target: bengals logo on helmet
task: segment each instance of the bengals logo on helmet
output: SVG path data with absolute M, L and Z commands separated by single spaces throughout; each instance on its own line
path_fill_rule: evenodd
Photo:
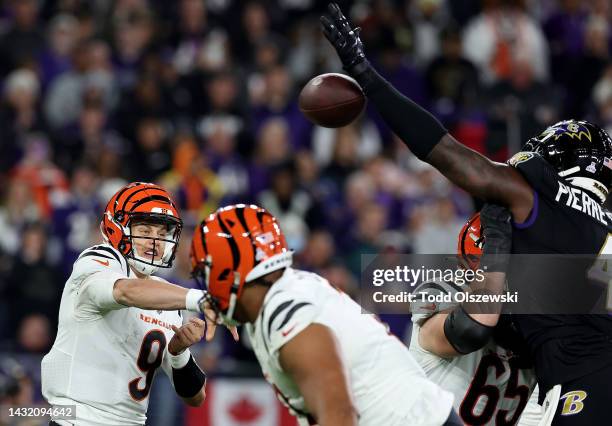
M 204 220 L 196 230 L 192 241 L 191 254 L 192 274 L 208 291 L 220 311 L 227 312 L 227 316 L 231 318 L 235 301 L 240 295 L 245 283 L 277 270 L 290 266 L 292 262 L 292 252 L 288 249 L 285 238 L 275 217 L 263 208 L 253 205 L 238 204 L 221 208 Z

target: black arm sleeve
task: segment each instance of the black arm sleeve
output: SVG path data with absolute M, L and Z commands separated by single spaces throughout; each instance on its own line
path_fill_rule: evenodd
M 368 98 L 374 105 L 390 128 L 408 147 L 419 159 L 425 160 L 431 151 L 448 132 L 444 127 L 434 116 L 405 96 L 400 93 L 368 64 L 357 72 L 352 72 L 353 76 L 360 84 Z
M 205 384 L 206 380 L 206 375 L 195 362 L 192 355 L 187 363 L 182 369 L 172 369 L 173 379 L 175 390 L 178 395 L 184 398 L 190 398 L 196 395 L 202 388 Z
M 488 341 L 492 334 L 494 327 L 490 327 L 482 324 L 471 318 L 465 310 L 462 305 L 458 305 L 447 317 L 444 324 L 444 333 L 447 339 L 456 351 L 462 354 L 468 354 L 483 347 Z

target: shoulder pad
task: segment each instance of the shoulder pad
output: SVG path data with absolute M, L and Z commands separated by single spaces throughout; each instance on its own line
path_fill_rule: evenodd
M 102 244 L 85 249 L 79 256 L 75 264 L 90 260 L 104 266 L 120 271 L 130 277 L 130 269 L 126 259 L 114 248 L 106 244 Z

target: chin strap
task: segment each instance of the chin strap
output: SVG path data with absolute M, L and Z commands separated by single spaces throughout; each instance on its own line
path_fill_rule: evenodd
M 234 281 L 231 288 L 227 313 L 225 316 L 227 321 L 233 321 L 233 316 L 236 306 L 237 298 L 237 294 L 240 287 L 240 274 L 238 271 L 234 271 Z

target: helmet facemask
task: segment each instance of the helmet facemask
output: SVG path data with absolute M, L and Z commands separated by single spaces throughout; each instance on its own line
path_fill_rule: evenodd
M 136 213 L 131 214 L 127 224 L 124 228 L 124 238 L 122 242 L 125 246 L 127 262 L 137 271 L 145 275 L 151 275 L 156 272 L 159 268 L 168 268 L 172 267 L 179 241 L 182 225 L 180 219 L 165 214 L 147 213 Z M 164 235 L 158 236 L 151 236 L 153 230 L 146 228 L 164 226 Z M 135 228 L 141 225 L 145 225 L 142 232 L 136 232 Z M 143 251 L 145 253 L 139 253 L 139 249 Z
M 210 276 L 212 265 L 212 257 L 208 255 L 205 261 L 199 264 L 194 267 L 191 275 L 201 289 L 205 291 L 205 301 L 207 305 L 204 313 L 207 318 L 219 325 L 222 324 L 228 327 L 236 327 L 241 323 L 233 318 L 240 289 L 240 275 L 238 271 L 234 271 L 234 279 L 230 291 L 227 309 L 222 309 L 219 301 L 210 292 Z

